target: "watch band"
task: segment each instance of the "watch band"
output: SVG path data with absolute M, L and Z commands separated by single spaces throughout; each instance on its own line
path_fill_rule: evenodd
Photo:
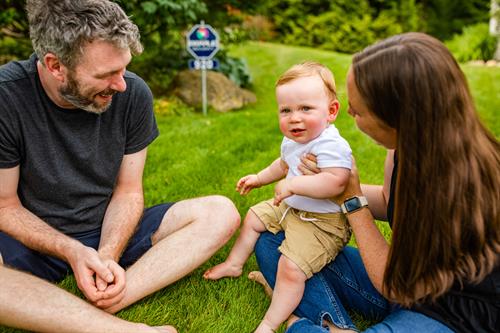
M 342 205 L 341 206 L 341 210 L 344 214 L 348 214 L 358 210 L 364 207 L 368 206 L 368 202 L 365 196 L 354 196 L 353 197 L 346 199 Z

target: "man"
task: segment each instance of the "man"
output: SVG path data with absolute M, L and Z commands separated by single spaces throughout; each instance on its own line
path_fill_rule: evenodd
M 29 60 L 9 63 L 0 68 L 0 257 L 5 265 L 15 267 L 51 281 L 61 280 L 71 269 L 74 273 L 78 286 L 88 300 L 101 309 L 114 313 L 186 275 L 205 261 L 229 240 L 239 224 L 239 214 L 230 200 L 219 195 L 159 205 L 144 210 L 142 178 L 148 145 L 157 137 L 158 131 L 152 109 L 152 95 L 146 84 L 136 75 L 125 70 L 132 56 L 142 52 L 138 30 L 117 4 L 103 0 L 61 1 L 27 0 L 30 34 L 35 52 Z

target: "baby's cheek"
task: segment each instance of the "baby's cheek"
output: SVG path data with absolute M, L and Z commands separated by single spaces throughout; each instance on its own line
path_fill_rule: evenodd
M 287 129 L 287 125 L 285 120 L 281 119 L 280 119 L 279 123 L 279 127 L 282 133 L 286 133 Z

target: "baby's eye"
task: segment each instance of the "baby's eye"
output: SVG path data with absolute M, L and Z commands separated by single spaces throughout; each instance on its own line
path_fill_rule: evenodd
M 312 109 L 308 106 L 303 106 L 302 109 L 302 111 L 306 111 L 306 112 Z
M 290 109 L 288 108 L 282 108 L 284 109 L 280 109 L 280 113 L 289 113 L 290 111 Z

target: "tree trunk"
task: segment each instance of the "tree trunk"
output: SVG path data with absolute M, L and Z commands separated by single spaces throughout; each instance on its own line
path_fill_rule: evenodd
M 491 5 L 490 28 L 490 34 L 497 37 L 497 45 L 496 50 L 494 56 L 494 60 L 499 61 L 500 61 L 500 7 L 499 0 L 491 0 Z

